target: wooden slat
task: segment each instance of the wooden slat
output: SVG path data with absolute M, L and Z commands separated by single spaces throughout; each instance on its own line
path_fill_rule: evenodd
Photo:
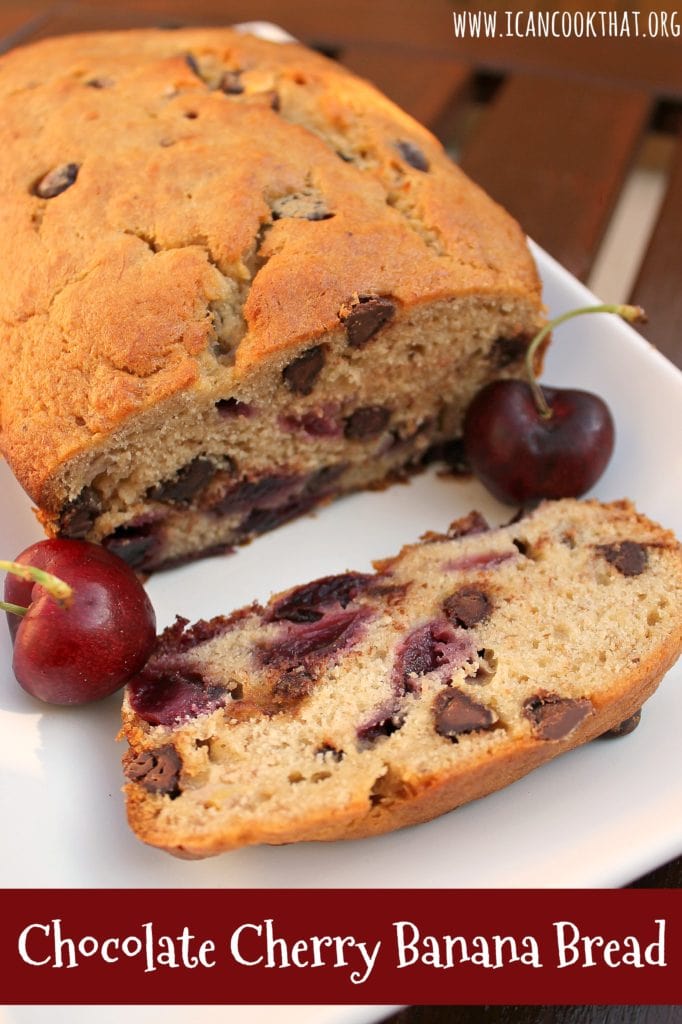
M 35 35 L 49 18 L 49 12 L 45 9 L 48 5 L 28 4 L 19 3 L 6 6 L 0 6 L 0 54 L 6 52 L 12 48 L 26 42 Z
M 186 24 L 228 24 L 239 21 L 268 20 L 277 23 L 305 42 L 327 43 L 333 46 L 371 41 L 399 45 L 406 44 L 416 47 L 435 48 L 443 53 L 442 39 L 451 32 L 451 12 L 445 3 L 414 4 L 414 0 L 350 0 L 342 4 L 322 3 L 317 0 L 261 0 L 256 4 L 251 0 L 121 0 L 117 3 L 105 4 L 100 0 L 80 0 L 60 4 L 61 12 L 47 32 L 86 30 L 93 28 L 116 27 L 127 21 L 131 26 L 179 22 Z
M 322 3 L 317 0 L 260 0 L 255 6 L 252 0 L 122 0 L 115 4 L 103 4 L 101 0 L 80 0 L 60 5 L 66 9 L 61 20 L 70 28 L 87 28 L 92 24 L 156 24 L 168 22 L 227 24 L 236 20 L 267 19 L 281 24 L 304 41 L 340 46 L 371 43 L 380 46 L 408 46 L 416 50 L 498 71 L 530 70 L 579 78 L 617 82 L 669 97 L 682 97 L 682 64 L 679 37 L 643 38 L 506 38 L 505 12 L 500 8 L 498 15 L 502 23 L 494 38 L 475 38 L 470 31 L 462 38 L 455 38 L 453 9 L 462 10 L 472 5 L 441 0 L 418 3 L 413 0 L 347 0 L 342 4 Z M 640 3 L 642 30 L 646 31 L 647 7 L 672 10 L 668 4 Z M 35 0 L 34 7 L 48 7 Z M 536 5 L 525 5 L 527 13 Z
M 682 368 L 682 133 L 680 135 L 666 194 L 648 248 L 632 293 L 632 301 L 643 306 L 647 312 L 648 322 L 644 331 L 646 337 L 674 362 Z
M 411 115 L 437 133 L 447 113 L 466 87 L 471 75 L 470 68 L 453 60 L 431 58 L 409 50 L 388 49 L 377 46 L 363 46 L 355 45 L 344 50 L 341 55 L 341 62 L 356 73 L 369 80 Z
M 496 5 L 502 25 L 500 33 L 491 38 L 475 38 L 468 34 L 465 38 L 451 39 L 453 56 L 494 71 L 531 70 L 535 73 L 558 75 L 575 80 L 584 79 L 595 83 L 606 82 L 682 99 L 682 60 L 680 56 L 681 38 L 671 36 L 647 37 L 581 38 L 573 36 L 565 38 L 506 37 L 505 10 L 513 5 Z M 641 31 L 647 32 L 647 3 L 630 6 L 640 9 Z M 525 15 L 537 12 L 537 5 L 525 4 L 520 12 L 510 10 L 512 20 L 518 12 Z M 575 4 L 550 4 L 551 9 L 566 9 L 579 6 Z M 649 3 L 656 12 L 666 9 L 666 4 Z M 600 5 L 594 4 L 590 9 L 599 9 Z M 452 7 L 463 7 L 455 2 Z M 483 8 L 484 4 L 470 5 Z M 601 5 L 605 9 L 614 5 Z
M 158 20 L 168 20 L 178 16 L 185 20 L 226 24 L 235 20 L 251 21 L 255 18 L 276 22 L 303 40 L 344 44 L 373 42 L 381 44 L 407 44 L 417 48 L 435 46 L 441 53 L 446 49 L 442 42 L 451 38 L 452 15 L 450 5 L 442 0 L 418 3 L 412 0 L 346 0 L 342 3 L 326 3 L 316 0 L 260 0 L 257 4 L 250 0 L 121 0 L 115 5 L 121 12 L 125 9 L 155 11 Z M 79 7 L 99 7 L 102 0 L 81 0 Z
M 154 10 L 147 10 L 147 3 L 141 3 L 138 10 L 120 9 L 115 5 L 96 7 L 89 7 L 78 4 L 63 3 L 51 9 L 34 34 L 34 38 L 39 38 L 83 32 L 161 26 L 176 23 L 177 19 L 171 16 L 166 17 Z M 201 23 L 199 18 L 193 19 L 189 16 L 187 23 Z
M 677 1006 L 602 1006 L 554 1006 L 550 1008 L 537 1005 L 512 1006 L 496 1005 L 480 1006 L 412 1006 L 385 1020 L 382 1024 L 547 1024 L 551 1021 L 555 1024 L 680 1024 L 680 1015 Z
M 101 0 L 83 0 L 67 5 L 73 9 L 115 9 L 121 19 L 127 11 L 137 16 L 136 25 L 144 12 L 155 23 L 179 20 L 185 22 L 225 24 L 235 20 L 250 20 L 255 17 L 275 21 L 305 41 L 343 46 L 371 43 L 382 46 L 405 46 L 495 70 L 531 69 L 540 72 L 613 81 L 670 96 L 682 96 L 682 66 L 679 37 L 642 38 L 506 38 L 505 12 L 499 4 L 499 28 L 494 38 L 455 37 L 453 11 L 478 7 L 460 0 L 421 0 L 346 0 L 342 3 L 322 3 L 318 0 L 240 0 L 125 0 L 106 6 Z M 671 11 L 675 6 L 649 0 L 639 6 L 644 33 L 648 8 Z M 526 13 L 537 5 L 526 4 Z M 580 5 L 566 4 L 568 10 Z
M 506 82 L 486 112 L 463 154 L 462 167 L 519 220 L 524 229 L 575 275 L 584 279 L 588 273 L 614 203 L 649 114 L 650 102 L 647 96 L 633 91 L 590 86 L 572 81 L 516 75 Z
M 678 858 L 651 872 L 634 882 L 630 887 L 639 888 L 680 888 L 682 885 L 682 858 Z

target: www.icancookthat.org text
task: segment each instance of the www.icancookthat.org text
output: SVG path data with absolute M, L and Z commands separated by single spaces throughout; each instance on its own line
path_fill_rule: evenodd
M 679 38 L 682 30 L 682 19 L 679 11 L 616 11 L 612 10 L 572 11 L 502 10 L 498 11 L 482 10 L 453 11 L 454 31 L 457 38 Z

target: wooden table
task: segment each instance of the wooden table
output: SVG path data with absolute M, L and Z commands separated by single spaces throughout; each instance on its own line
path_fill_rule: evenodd
M 0 1 L 0 50 L 46 35 L 77 31 L 150 25 L 227 24 L 261 17 L 282 25 L 296 36 L 370 79 L 437 134 L 454 153 L 466 171 L 516 216 L 527 232 L 581 280 L 613 280 L 620 293 L 603 296 L 611 300 L 632 300 L 648 309 L 647 338 L 680 367 L 682 359 L 682 38 L 610 39 L 454 38 L 453 12 L 477 6 L 441 0 L 346 0 L 338 5 L 309 0 L 130 0 L 109 4 L 89 0 L 52 4 L 32 0 Z M 544 1009 L 509 1007 L 449 1008 L 414 1007 L 392 1018 L 392 1024 L 438 1024 L 453 1020 L 491 1024 L 526 1024 L 548 1020 L 571 1024 L 682 1020 L 677 1010 L 662 1008 L 564 1008 L 549 1017 Z M 682 884 L 682 857 L 633 883 L 637 886 L 678 887 Z M 619 275 L 604 278 L 604 261 L 611 252 L 625 265 Z M 667 5 L 638 4 L 642 17 Z M 563 5 L 574 12 L 580 4 Z
M 615 1006 L 551 1007 L 500 1006 L 486 1007 L 418 1007 L 414 1006 L 387 1019 L 383 1024 L 678 1024 L 682 1019 L 682 1010 L 678 1007 Z

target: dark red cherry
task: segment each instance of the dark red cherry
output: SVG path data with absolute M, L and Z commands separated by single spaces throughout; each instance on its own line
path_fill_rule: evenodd
M 501 380 L 490 383 L 476 395 L 465 416 L 463 435 L 465 452 L 472 470 L 493 495 L 504 503 L 524 505 L 538 500 L 580 496 L 592 487 L 606 468 L 614 447 L 614 423 L 606 403 L 596 395 L 584 391 L 542 387 L 551 415 L 546 416 L 539 412 L 529 384 L 518 380 Z
M 33 696 L 52 704 L 82 704 L 102 698 L 115 691 L 143 667 L 155 645 L 156 621 L 151 603 L 135 574 L 121 559 L 100 547 L 83 541 L 54 539 L 34 544 L 19 555 L 15 562 L 44 570 L 70 586 L 73 592 L 70 601 L 60 602 L 50 595 L 43 584 L 7 576 L 5 584 L 5 602 L 28 609 L 23 616 L 7 613 L 14 645 L 13 669 L 20 685 Z
M 529 343 L 525 358 L 527 380 L 497 380 L 484 387 L 474 398 L 465 415 L 463 427 L 463 448 L 471 470 L 498 499 L 506 503 L 523 505 L 541 500 L 580 496 L 592 487 L 606 468 L 614 447 L 614 422 L 606 404 L 598 395 L 580 390 L 540 387 L 536 379 L 536 358 L 547 335 L 560 324 L 577 316 L 594 313 L 613 313 L 631 323 L 646 319 L 641 307 L 626 305 L 598 304 L 568 311 L 546 324 Z

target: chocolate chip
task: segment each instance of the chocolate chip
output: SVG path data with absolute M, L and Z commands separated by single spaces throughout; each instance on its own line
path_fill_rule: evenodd
M 323 346 L 314 346 L 306 351 L 283 369 L 282 375 L 285 382 L 292 392 L 303 395 L 309 395 L 312 391 L 317 378 L 325 363 L 325 351 Z
M 232 71 L 226 71 L 222 76 L 219 85 L 219 89 L 224 93 L 228 95 L 236 95 L 241 94 L 246 90 L 241 80 L 241 70 L 234 70 Z
M 604 556 L 608 562 L 614 566 L 621 574 L 627 577 L 637 576 L 643 572 L 648 562 L 648 555 L 645 547 L 636 542 L 627 540 L 617 544 L 600 545 L 598 549 Z
M 168 795 L 172 797 L 178 796 L 180 792 L 178 783 L 181 766 L 181 760 L 174 746 L 168 745 L 153 751 L 143 751 L 127 764 L 125 771 L 126 777 L 134 782 L 138 782 L 149 792 Z
M 275 112 L 279 112 L 281 108 L 281 103 L 280 98 L 278 92 L 272 91 L 270 95 L 270 105 L 271 109 Z
M 59 525 L 59 535 L 72 539 L 81 539 L 85 537 L 92 527 L 101 510 L 100 500 L 96 491 L 90 487 L 85 487 L 76 498 L 66 504 L 60 516 Z
M 530 721 L 536 738 L 544 740 L 560 740 L 567 736 L 588 716 L 595 712 L 590 700 L 584 698 L 578 699 L 565 698 L 553 693 L 541 692 L 525 700 L 523 705 L 525 717 Z
M 95 77 L 84 82 L 86 86 L 96 89 L 102 89 L 111 87 L 114 83 L 111 78 Z
M 329 211 L 321 195 L 311 191 L 304 191 L 283 196 L 275 200 L 272 204 L 272 216 L 274 221 L 285 218 L 304 219 L 311 221 L 320 221 L 332 218 L 334 214 Z
M 204 458 L 198 457 L 180 469 L 174 477 L 151 488 L 147 491 L 147 497 L 152 500 L 169 503 L 187 505 L 200 492 L 216 473 L 216 466 L 210 461 Z
M 273 697 L 282 701 L 299 701 L 310 694 L 315 684 L 315 677 L 303 667 L 299 666 L 284 673 L 276 683 L 273 689 Z
M 336 748 L 330 744 L 325 743 L 315 751 L 315 754 L 325 760 L 329 759 L 337 763 L 338 763 L 344 758 L 344 751 Z
M 529 341 L 528 335 L 524 334 L 520 334 L 512 337 L 500 337 L 495 340 L 491 348 L 489 357 L 491 361 L 496 368 L 501 369 L 518 362 L 524 357 Z
M 200 78 L 200 72 L 198 63 L 195 57 L 191 52 L 187 52 L 184 56 L 185 61 L 190 70 L 196 75 Z
M 433 705 L 436 732 L 440 735 L 454 740 L 458 735 L 488 729 L 496 722 L 497 716 L 487 707 L 477 702 L 453 687 L 446 687 L 437 694 Z
M 255 413 L 254 407 L 233 397 L 220 400 L 215 403 L 215 407 L 221 417 L 228 419 L 242 417 L 250 417 Z
M 350 416 L 346 420 L 344 434 L 347 439 L 354 440 L 363 440 L 375 437 L 382 433 L 389 421 L 391 415 L 390 410 L 382 406 L 368 406 L 359 408 Z
M 430 165 L 428 160 L 420 148 L 413 143 L 405 140 L 397 140 L 395 144 L 402 157 L 409 165 L 418 170 L 424 172 L 429 170 Z
M 141 570 L 146 569 L 160 548 L 161 540 L 152 522 L 136 525 L 127 525 L 119 527 L 110 535 L 102 540 L 102 545 L 108 550 L 122 559 L 133 568 Z
M 357 303 L 351 307 L 348 312 L 341 312 L 340 317 L 345 326 L 348 343 L 351 347 L 358 348 L 366 344 L 395 314 L 395 305 L 390 299 L 379 296 L 361 295 Z
M 445 462 L 448 470 L 453 476 L 467 477 L 471 476 L 471 468 L 465 453 L 464 443 L 462 438 L 455 438 L 438 445 L 436 452 L 429 452 L 428 458 L 432 461 L 434 454 L 437 459 Z
M 75 163 L 67 163 L 55 167 L 41 178 L 34 188 L 34 194 L 43 199 L 49 199 L 58 196 L 75 183 L 79 170 L 79 165 Z
M 615 727 L 603 734 L 606 737 L 620 737 L 629 734 L 635 730 L 640 723 L 641 717 L 641 708 L 638 711 Z
M 444 601 L 443 606 L 446 616 L 452 624 L 467 629 L 488 618 L 492 610 L 492 604 L 487 594 L 482 590 L 472 587 L 464 587 L 451 595 Z

